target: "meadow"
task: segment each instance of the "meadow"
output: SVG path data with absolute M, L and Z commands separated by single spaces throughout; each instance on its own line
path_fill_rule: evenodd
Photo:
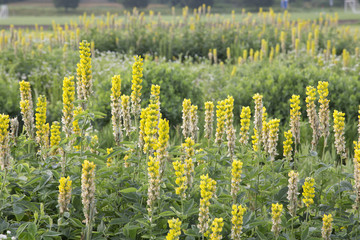
M 360 136 L 359 28 L 341 24 L 342 14 L 321 14 L 309 20 L 292 16 L 292 14 L 261 10 L 257 13 L 243 12 L 225 15 L 212 13 L 210 7 L 203 6 L 194 10 L 186 8 L 164 17 L 151 11 L 146 14 L 135 9 L 120 15 L 110 13 L 101 17 L 85 15 L 63 22 L 54 19 L 47 30 L 39 23 L 27 29 L 12 26 L 0 32 L 0 207 L 0 239 L 212 239 L 359 239 L 360 231 Z

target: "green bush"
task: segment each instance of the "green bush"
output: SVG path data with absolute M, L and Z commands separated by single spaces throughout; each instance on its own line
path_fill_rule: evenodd
M 60 8 L 62 7 L 66 9 L 66 12 L 69 8 L 73 8 L 74 9 L 78 7 L 80 0 L 53 0 L 54 2 L 54 4 L 56 8 Z
M 140 8 L 144 8 L 148 6 L 149 2 L 149 0 L 118 0 L 119 3 L 124 4 L 122 5 L 126 8 L 133 8 L 135 7 Z

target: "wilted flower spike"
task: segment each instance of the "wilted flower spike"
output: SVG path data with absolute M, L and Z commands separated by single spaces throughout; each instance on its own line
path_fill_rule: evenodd
M 213 102 L 206 102 L 205 105 L 205 124 L 204 129 L 205 135 L 204 137 L 208 139 L 211 139 L 213 133 L 213 129 L 214 111 L 214 106 Z
M 329 133 L 329 117 L 330 113 L 329 108 L 329 104 L 330 100 L 327 99 L 329 93 L 328 88 L 328 82 L 324 82 L 320 81 L 317 88 L 319 96 L 319 100 L 320 108 L 319 114 L 320 128 L 322 135 L 325 139 L 325 144 Z
M 316 98 L 316 90 L 313 86 L 308 86 L 306 89 L 306 95 L 307 95 L 306 99 L 307 115 L 309 119 L 310 125 L 312 129 L 313 132 L 312 137 L 312 150 L 314 151 L 317 145 L 319 139 L 320 133 L 319 126 L 319 122 L 317 114 L 315 102 Z
M 155 202 L 158 200 L 160 193 L 160 174 L 159 167 L 160 169 L 159 162 L 155 157 L 149 156 L 148 167 L 148 179 L 149 183 L 148 192 L 147 209 L 150 217 L 150 223 L 152 220 Z
M 131 124 L 130 107 L 130 100 L 129 102 L 130 97 L 125 95 L 122 95 L 121 97 L 121 101 L 123 125 L 127 136 L 129 136 L 129 135 L 131 131 Z
M 289 212 L 292 217 L 295 217 L 298 203 L 297 196 L 299 195 L 298 190 L 298 178 L 299 174 L 297 172 L 291 171 L 290 171 L 288 175 L 289 177 L 288 184 L 288 188 L 287 199 L 289 200 L 289 204 L 288 206 Z
M 278 119 L 272 119 L 274 120 L 270 120 L 268 124 L 269 124 L 269 128 L 268 145 L 268 152 L 271 158 L 271 160 L 274 160 L 276 155 L 277 155 L 276 149 L 277 145 L 278 137 L 279 126 L 280 120 Z
M 183 100 L 182 109 L 182 118 L 183 122 L 181 127 L 182 129 L 182 133 L 185 139 L 186 138 L 191 136 L 191 105 L 191 100 L 189 99 L 185 99 Z
M 292 97 L 290 100 L 290 107 L 291 105 L 290 114 L 290 121 L 291 131 L 293 136 L 295 140 L 295 143 L 300 144 L 300 118 L 301 114 L 300 109 L 300 96 L 298 95 L 292 95 Z
M 20 103 L 20 107 L 22 116 L 24 123 L 24 127 L 26 131 L 27 136 L 30 138 L 34 138 L 34 129 L 33 104 L 30 86 L 30 82 L 21 81 L 20 84 L 20 98 L 21 96 Z
M 95 205 L 95 169 L 96 165 L 92 162 L 85 160 L 82 166 L 81 188 L 81 193 L 83 208 L 84 215 L 85 217 L 85 221 L 86 225 L 90 225 L 89 224 L 93 219 L 96 212 Z
M 337 153 L 341 158 L 342 159 L 346 159 L 346 148 L 345 143 L 346 145 L 345 136 L 345 113 L 340 112 L 336 110 L 335 109 L 333 114 L 334 122 L 334 127 L 335 141 L 335 145 Z

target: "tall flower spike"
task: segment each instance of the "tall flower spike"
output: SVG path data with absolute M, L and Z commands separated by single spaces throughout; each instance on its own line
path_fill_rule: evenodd
M 259 149 L 259 143 L 258 134 L 256 128 L 254 128 L 253 131 L 254 131 L 252 137 L 252 146 L 254 151 L 257 152 Z
M 160 177 L 159 162 L 155 157 L 149 156 L 148 167 L 148 178 L 149 184 L 148 191 L 147 208 L 150 218 L 150 222 L 152 222 L 153 213 L 154 209 L 154 205 L 158 199 L 160 194 Z
M 232 165 L 231 176 L 232 174 L 231 185 L 231 195 L 233 199 L 233 202 L 236 202 L 237 195 L 240 189 L 241 176 L 243 163 L 239 160 L 235 160 L 234 158 Z
M 150 102 L 151 104 L 155 104 L 157 105 L 158 119 L 158 123 L 160 119 L 160 86 L 158 85 L 153 85 L 151 87 L 151 91 Z
M 269 148 L 268 144 L 269 130 L 269 122 L 267 120 L 267 115 L 268 115 L 266 111 L 266 107 L 263 107 L 262 122 L 261 142 L 262 143 L 264 147 L 264 151 L 267 152 L 268 152 Z
M 276 238 L 278 237 L 281 230 L 281 224 L 280 226 L 281 220 L 280 218 L 282 213 L 283 207 L 283 205 L 281 204 L 275 203 L 277 204 L 272 204 L 272 228 L 271 230 L 274 234 Z
M 122 134 L 121 113 L 121 108 L 122 110 L 121 101 L 121 79 L 120 75 L 116 75 L 112 77 L 111 100 L 111 104 L 112 122 L 113 133 L 115 141 L 118 145 L 122 140 Z
M 243 217 L 246 211 L 246 208 L 242 207 L 242 205 L 232 205 L 232 216 L 231 223 L 232 221 L 231 235 L 231 239 L 234 240 L 240 240 L 242 231 L 243 223 Z
M 253 99 L 255 103 L 255 107 L 254 124 L 257 131 L 260 136 L 261 136 L 262 131 L 263 111 L 263 100 L 262 102 L 263 96 L 257 93 L 253 97 Z
M 157 129 L 158 125 L 158 109 L 156 104 L 152 104 L 150 103 L 148 107 L 148 111 L 146 117 L 145 125 L 144 148 L 144 153 L 152 153 L 155 147 L 157 139 L 157 133 L 158 133 Z
M 291 130 L 287 130 L 289 131 L 284 132 L 284 135 L 286 140 L 284 141 L 283 142 L 283 155 L 287 160 L 291 161 L 292 159 L 292 146 L 293 142 L 292 138 L 292 134 Z
M 299 195 L 298 190 L 298 178 L 299 174 L 297 172 L 291 171 L 290 171 L 288 175 L 289 177 L 288 184 L 288 188 L 287 199 L 289 200 L 289 204 L 288 206 L 289 212 L 292 217 L 295 217 L 298 203 L 297 196 Z
M 20 100 L 20 104 L 21 112 L 24 123 L 24 127 L 26 131 L 27 136 L 30 138 L 34 138 L 34 129 L 33 104 L 30 86 L 29 82 L 22 81 L 18 84 L 20 84 L 20 95 L 21 99 Z
M 291 106 L 290 113 L 290 121 L 291 131 L 293 136 L 295 140 L 295 143 L 300 144 L 300 118 L 301 114 L 300 109 L 300 96 L 298 95 L 292 95 L 292 97 L 290 100 L 290 108 Z
M 165 163 L 168 156 L 167 147 L 168 147 L 169 139 L 169 121 L 165 119 L 160 119 L 158 132 L 159 134 L 158 141 L 155 147 L 156 150 L 155 155 L 158 160 L 160 164 L 160 175 L 162 176 L 163 173 L 165 168 Z
M 247 144 L 248 142 L 249 136 L 250 124 L 251 112 L 250 107 L 242 107 L 240 118 L 241 118 L 240 123 L 241 123 L 240 136 L 240 140 L 239 140 L 241 144 Z
M 79 49 L 80 57 L 80 61 L 77 65 L 78 95 L 78 99 L 88 101 L 92 92 L 92 72 L 91 68 L 92 68 L 91 61 L 92 63 L 91 57 L 90 44 L 85 40 L 83 40 L 80 44 Z M 86 109 L 87 104 L 85 103 L 83 104 L 82 105 L 83 109 Z
M 66 177 L 61 177 L 61 178 L 59 181 L 59 192 L 58 201 L 60 212 L 60 214 L 62 214 L 67 211 L 68 211 L 68 205 L 70 204 L 71 198 L 72 182 L 70 179 L 70 177 L 64 178 Z
M 0 114 L 0 164 L 1 170 L 7 169 L 9 167 L 10 163 L 10 147 L 9 143 L 10 139 L 9 134 L 9 125 L 10 119 L 9 121 L 9 116 L 4 114 Z
M 143 72 L 143 60 L 140 56 L 136 56 L 134 57 L 135 61 L 132 67 L 132 85 L 131 90 L 132 88 L 131 99 L 131 111 L 133 115 L 134 115 L 136 119 L 140 113 L 141 109 L 141 104 L 140 106 L 141 98 L 141 93 L 142 85 L 141 87 L 142 82 Z
M 324 139 L 326 145 L 326 141 L 329 134 L 329 114 L 330 116 L 329 104 L 330 100 L 326 99 L 329 93 L 328 88 L 328 82 L 324 82 L 320 81 L 317 88 L 319 96 L 319 100 L 320 108 L 319 112 L 320 128 L 322 135 Z
M 358 111 L 358 141 L 360 141 L 360 106 L 359 104 Z
M 60 126 L 59 122 L 55 121 L 51 126 L 51 130 L 50 145 L 52 147 L 58 147 L 59 144 L 61 140 L 60 131 Z M 59 149 L 56 149 L 53 153 L 53 154 L 57 154 L 59 153 Z
M 144 148 L 145 140 L 146 132 L 145 134 L 146 125 L 147 115 L 149 111 L 149 107 L 145 108 L 144 107 L 141 111 L 140 117 L 139 138 L 139 144 L 140 149 L 142 149 Z
M 194 105 L 192 105 L 190 111 L 190 117 L 191 121 L 190 130 L 192 139 L 196 140 L 198 132 L 199 129 L 197 125 L 198 125 L 198 116 L 197 114 L 198 106 Z
M 335 141 L 335 145 L 337 153 L 341 158 L 342 159 L 346 159 L 346 149 L 345 145 L 346 143 L 344 133 L 345 135 L 345 113 L 340 112 L 336 110 L 335 109 L 333 114 L 334 122 L 334 127 Z
M 179 236 L 181 235 L 181 226 L 182 222 L 177 218 L 177 219 L 172 218 L 174 219 L 168 220 L 169 227 L 170 229 L 166 237 L 166 240 L 179 240 Z
M 226 105 L 225 101 L 218 101 L 217 106 L 216 114 L 217 118 L 217 127 L 215 137 L 215 142 L 220 146 L 223 140 L 224 135 L 225 131 L 225 125 L 226 115 L 225 108 L 226 110 Z
M 127 136 L 129 136 L 129 135 L 131 131 L 131 123 L 130 106 L 130 100 L 129 102 L 130 97 L 125 95 L 122 95 L 121 98 L 122 113 L 123 123 L 124 128 Z
M 303 194 L 302 192 L 303 197 L 303 201 L 306 206 L 307 207 L 308 207 L 314 203 L 313 197 L 314 199 L 315 195 L 315 189 L 314 184 L 315 186 L 315 181 L 313 178 L 309 177 L 307 177 L 303 186 Z
M 277 145 L 278 137 L 279 126 L 280 120 L 278 119 L 273 119 L 269 121 L 269 128 L 268 147 L 268 152 L 272 160 L 274 160 L 276 155 L 277 155 L 276 149 Z
M 184 166 L 186 178 L 186 184 L 188 189 L 192 188 L 194 169 L 194 165 L 192 157 L 195 155 L 193 145 L 194 147 L 195 143 L 193 139 L 189 137 L 184 141 L 186 142 L 182 144 L 182 150 L 184 153 L 185 154 L 183 158 L 184 160 Z
M 37 101 L 36 116 L 36 141 L 40 146 L 43 150 L 44 149 L 48 148 L 49 144 L 49 125 L 46 121 L 46 117 L 47 103 L 46 98 L 44 95 L 40 95 L 42 96 L 39 96 Z
M 233 116 L 234 100 L 232 96 L 228 96 L 228 97 L 225 101 L 225 116 L 226 120 L 225 123 L 226 127 L 226 131 L 228 150 L 228 154 L 231 160 L 232 159 L 233 159 L 235 144 L 235 137 L 236 139 L 235 133 L 236 131 L 233 126 Z
M 207 175 L 203 175 L 199 178 L 201 179 L 200 184 L 201 193 L 200 191 L 201 198 L 200 201 L 199 218 L 199 222 L 198 226 L 199 230 L 200 233 L 205 234 L 209 229 L 209 220 L 210 218 L 209 213 L 210 199 L 215 195 L 216 187 L 216 181 L 208 177 L 208 173 Z
M 187 182 L 187 178 L 185 172 L 185 164 L 184 164 L 179 160 L 175 160 L 177 161 L 173 162 L 173 167 L 175 171 L 176 180 L 175 181 L 178 187 L 175 190 L 177 195 L 184 199 L 186 198 Z
M 332 230 L 332 223 L 333 219 L 331 214 L 325 215 L 327 214 L 324 214 L 323 219 L 322 233 L 322 237 L 324 240 L 328 240 L 332 239 L 330 237 Z
M 205 135 L 204 137 L 208 139 L 211 139 L 213 133 L 213 129 L 214 111 L 214 106 L 213 102 L 212 102 L 208 101 L 210 102 L 205 102 L 205 124 L 204 129 Z
M 354 205 L 353 203 L 353 208 L 356 210 L 358 210 L 360 205 L 360 142 L 354 142 L 354 160 L 353 158 L 354 166 L 354 176 L 355 182 L 354 186 L 356 197 Z
M 65 133 L 65 135 L 67 138 L 71 136 L 73 132 L 72 125 L 73 120 L 74 116 L 74 108 L 75 94 L 74 77 L 72 76 L 68 78 L 66 76 L 63 81 L 63 107 L 62 114 L 63 112 L 62 121 L 63 126 L 62 128 Z
M 81 194 L 83 207 L 83 210 L 85 218 L 85 222 L 88 227 L 89 225 L 94 218 L 95 212 L 96 214 L 95 203 L 95 169 L 96 165 L 92 162 L 85 160 L 82 166 L 81 190 Z
M 208 239 L 213 240 L 221 240 L 222 238 L 222 237 L 221 233 L 224 225 L 223 220 L 222 218 L 215 218 L 212 223 L 211 227 L 211 231 L 210 238 Z
M 10 119 L 10 135 L 11 141 L 12 141 L 15 146 L 16 144 L 16 137 L 18 136 L 19 126 L 19 122 L 17 117 Z
M 320 133 L 319 130 L 319 122 L 317 114 L 315 102 L 316 98 L 316 90 L 313 86 L 308 86 L 306 89 L 306 95 L 307 95 L 306 99 L 307 115 L 309 119 L 310 125 L 312 129 L 313 132 L 312 137 L 312 150 L 314 151 L 316 148 L 319 138 Z
M 191 100 L 189 99 L 185 99 L 183 100 L 182 109 L 182 118 L 183 122 L 181 127 L 182 129 L 182 133 L 185 139 L 186 138 L 191 136 Z

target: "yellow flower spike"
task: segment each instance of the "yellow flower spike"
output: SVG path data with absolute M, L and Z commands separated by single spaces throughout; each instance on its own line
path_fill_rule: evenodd
M 225 131 L 226 112 L 226 105 L 225 101 L 218 101 L 217 106 L 216 114 L 217 118 L 217 127 L 215 137 L 216 137 L 215 141 L 219 146 L 222 143 Z
M 242 107 L 241 113 L 240 116 L 241 120 L 240 121 L 241 125 L 240 134 L 240 143 L 243 144 L 247 144 L 248 142 L 249 136 L 250 124 L 251 112 L 250 107 Z
M 34 125 L 33 108 L 33 104 L 30 86 L 30 83 L 23 80 L 19 83 L 20 85 L 20 108 L 24 123 L 24 127 L 26 131 L 26 133 L 29 138 L 33 138 L 34 136 Z
M 174 219 L 168 220 L 169 228 L 170 228 L 169 232 L 166 237 L 166 240 L 178 240 L 180 235 L 181 235 L 181 226 L 182 222 L 177 218 L 177 219 L 172 218 Z
M 58 146 L 61 140 L 60 131 L 60 126 L 59 122 L 56 121 L 52 123 L 51 129 L 50 146 L 53 147 Z M 53 153 L 56 154 L 60 152 L 57 150 Z
M 222 237 L 221 233 L 224 225 L 223 220 L 222 218 L 215 218 L 212 223 L 211 225 L 211 229 L 212 233 L 211 232 L 209 240 L 221 240 L 222 238 Z
M 78 136 L 81 136 L 81 130 L 78 122 L 80 121 L 77 118 L 75 121 L 75 118 L 83 112 L 82 108 L 81 107 L 77 107 L 76 109 L 75 107 L 74 114 L 74 121 L 72 122 L 73 128 L 73 133 Z M 73 147 L 78 150 L 80 149 L 80 146 L 78 145 Z
M 307 95 L 306 99 L 307 115 L 309 119 L 310 125 L 312 129 L 313 132 L 312 137 L 312 150 L 314 151 L 317 145 L 320 133 L 319 130 L 319 123 L 317 114 L 315 101 L 316 99 L 316 90 L 313 86 L 308 86 L 306 89 L 306 95 Z
M 277 154 L 276 149 L 278 138 L 279 125 L 280 121 L 279 119 L 273 119 L 269 121 L 269 128 L 268 147 L 268 152 L 273 162 L 274 159 Z
M 141 103 L 141 95 L 143 71 L 143 60 L 140 56 L 136 56 L 134 57 L 135 61 L 132 68 L 132 85 L 131 90 L 132 88 L 131 99 L 131 110 L 132 114 L 136 117 L 140 114 L 141 110 L 140 101 Z
M 156 146 L 155 144 L 156 156 L 157 158 L 160 163 L 160 170 L 161 176 L 163 172 L 165 167 L 165 162 L 168 156 L 167 148 L 169 144 L 169 121 L 165 119 L 160 119 L 159 125 L 158 128 L 158 136 L 159 134 L 158 140 Z
M 204 137 L 208 139 L 211 139 L 213 133 L 213 129 L 214 111 L 214 106 L 213 102 L 209 101 L 210 102 L 205 102 L 205 124 L 204 129 L 205 135 Z
M 61 178 L 59 181 L 59 192 L 58 201 L 60 210 L 60 214 L 62 214 L 67 211 L 68 211 L 68 205 L 70 204 L 71 198 L 72 182 L 70 179 L 70 177 L 64 178 L 66 177 L 61 177 Z
M 243 163 L 239 160 L 235 160 L 234 158 L 232 165 L 231 176 L 232 174 L 231 187 L 231 195 L 233 198 L 234 203 L 236 200 L 237 195 L 240 189 L 241 176 Z
M 92 93 L 92 65 L 90 45 L 86 40 L 83 40 L 79 45 L 80 62 L 77 65 L 77 75 L 78 85 L 77 83 L 78 89 L 77 88 L 78 93 L 78 98 L 81 100 L 89 100 L 90 96 Z M 86 108 L 86 104 L 83 104 L 82 108 Z
M 282 213 L 283 207 L 283 205 L 281 204 L 275 203 L 277 204 L 272 204 L 272 228 L 271 230 L 274 234 L 276 238 L 277 238 L 281 230 L 281 224 L 280 226 L 281 220 L 280 218 Z
M 342 160 L 346 159 L 346 150 L 345 132 L 345 113 L 340 112 L 336 110 L 335 109 L 333 115 L 334 121 L 334 125 L 335 145 L 338 156 L 339 154 Z
M 208 223 L 210 218 L 209 213 L 210 200 L 214 195 L 215 197 L 216 185 L 216 181 L 208 177 L 208 173 L 207 175 L 203 175 L 199 178 L 201 179 L 200 184 L 200 189 L 201 189 L 200 193 L 201 197 L 200 201 L 199 216 L 198 220 L 199 220 L 198 228 L 200 233 L 205 234 L 208 230 L 209 228 Z
M 318 84 L 317 90 L 319 95 L 319 101 L 320 107 L 319 116 L 320 128 L 322 135 L 325 139 L 325 141 L 324 145 L 326 145 L 326 141 L 329 134 L 329 117 L 330 113 L 329 108 L 329 104 L 330 100 L 327 99 L 329 93 L 328 88 L 328 82 L 324 82 L 320 81 Z
M 110 167 L 112 163 L 112 158 L 110 157 L 108 158 L 107 159 L 107 164 L 106 162 L 107 167 Z M 107 155 L 111 154 L 113 151 L 113 149 L 111 148 L 107 148 Z
M 252 143 L 253 149 L 256 153 L 259 149 L 258 146 L 259 146 L 259 142 L 258 135 L 256 128 L 253 129 L 254 132 L 252 136 Z
M 87 226 L 88 226 L 90 222 L 94 219 L 94 216 L 96 212 L 95 203 L 95 169 L 96 165 L 92 162 L 85 160 L 82 166 L 81 188 L 81 194 L 83 207 L 83 211 L 85 218 L 85 222 Z
M 125 129 L 126 134 L 128 137 L 131 131 L 131 123 L 130 106 L 130 100 L 129 102 L 130 97 L 125 95 L 122 95 L 121 98 L 121 111 L 122 113 L 123 125 Z
M 148 165 L 148 179 L 149 183 L 148 192 L 147 208 L 150 218 L 150 223 L 152 220 L 153 213 L 154 209 L 154 207 L 155 201 L 159 199 L 160 191 L 160 180 L 161 182 L 160 175 L 160 167 L 159 162 L 155 157 L 149 156 Z
M 156 104 L 149 104 L 146 116 L 145 126 L 144 147 L 144 153 L 150 153 L 154 151 L 156 147 L 157 134 L 158 120 L 158 108 Z
M 122 108 L 121 101 L 121 79 L 120 75 L 114 75 L 112 78 L 111 99 L 111 103 L 112 123 L 113 133 L 115 141 L 118 145 L 119 145 L 122 140 L 122 129 L 121 114 Z
M 289 130 L 285 132 L 284 131 L 284 135 L 286 140 L 284 141 L 283 142 L 283 155 L 287 160 L 291 161 L 292 159 L 292 146 L 293 142 L 292 137 L 292 132 L 293 131 Z
M 142 150 L 144 147 L 146 134 L 145 132 L 147 116 L 149 112 L 149 107 L 145 108 L 144 107 L 141 111 L 140 117 L 139 136 L 139 146 Z
M 185 165 L 178 160 L 174 162 L 173 163 L 173 167 L 175 171 L 176 180 L 175 183 L 176 183 L 178 187 L 175 190 L 177 195 L 178 195 L 182 198 L 186 198 L 186 194 L 187 184 L 186 185 L 187 179 L 185 173 Z
M 322 233 L 322 237 L 324 240 L 328 240 L 332 239 L 330 237 L 332 230 L 332 225 L 333 219 L 331 214 L 325 215 L 327 214 L 324 214 L 323 219 Z
M 263 96 L 257 93 L 253 97 L 253 99 L 255 103 L 255 107 L 254 124 L 257 131 L 258 137 L 257 135 L 258 140 L 262 134 L 263 110 Z
M 313 178 L 309 177 L 307 177 L 303 186 L 303 194 L 302 192 L 303 197 L 303 201 L 306 206 L 306 207 L 310 207 L 314 202 L 313 198 L 315 197 L 315 189 L 314 184 L 315 186 L 315 181 Z
M 290 121 L 291 131 L 293 136 L 295 140 L 295 143 L 300 144 L 300 118 L 301 114 L 300 109 L 300 96 L 298 95 L 292 95 L 292 97 L 290 100 L 290 108 L 291 106 L 290 113 Z
M 62 112 L 63 114 L 62 118 L 63 130 L 65 133 L 66 138 L 71 136 L 73 132 L 72 128 L 72 124 L 74 116 L 74 110 L 75 92 L 75 88 L 74 77 L 72 76 L 68 78 L 66 76 L 63 81 L 63 96 L 62 94 L 63 100 L 63 108 Z
M 232 216 L 231 220 L 232 224 L 231 235 L 231 239 L 240 239 L 241 237 L 243 221 L 243 217 L 246 211 L 246 208 L 242 207 L 242 205 L 232 205 Z
M 35 124 L 36 130 L 36 140 L 38 144 L 39 144 L 41 148 L 46 149 L 49 145 L 49 124 L 46 123 L 46 117 L 47 103 L 46 98 L 44 95 L 40 95 L 42 96 L 39 96 L 37 102 L 36 115 L 36 126 Z
M 8 115 L 2 114 L 0 114 L 0 164 L 1 170 L 7 169 L 9 167 L 10 163 L 10 147 L 9 140 L 10 142 L 9 129 L 9 124 L 10 120 Z

